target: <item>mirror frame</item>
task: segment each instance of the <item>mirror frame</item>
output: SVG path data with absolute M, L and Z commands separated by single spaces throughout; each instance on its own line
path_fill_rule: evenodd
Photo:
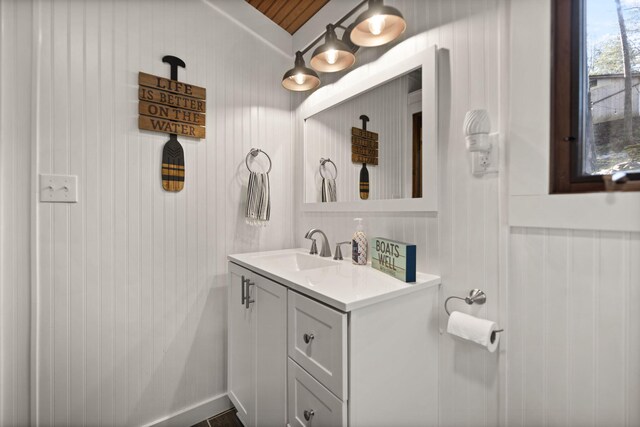
M 437 90 L 438 82 L 437 49 L 435 45 L 407 54 L 406 50 L 412 50 L 413 46 L 405 46 L 409 40 L 392 49 L 375 61 L 357 68 L 341 78 L 338 82 L 321 88 L 312 94 L 303 102 L 301 109 L 304 122 L 312 116 L 386 83 L 415 69 L 422 67 L 422 83 L 423 173 L 422 180 L 423 198 L 414 198 L 326 202 L 306 202 L 306 174 L 302 170 L 302 212 L 438 212 L 438 94 Z M 303 163 L 307 153 L 306 136 L 306 127 L 303 122 L 304 141 L 302 153 Z

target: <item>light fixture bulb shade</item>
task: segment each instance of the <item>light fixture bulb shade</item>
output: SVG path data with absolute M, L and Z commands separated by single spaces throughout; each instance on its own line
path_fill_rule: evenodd
M 351 47 L 341 40 L 337 38 L 333 25 L 328 25 L 325 39 L 325 43 L 314 50 L 310 64 L 313 69 L 322 72 L 337 72 L 348 68 L 354 64 L 355 60 L 355 56 L 352 51 Z
M 370 47 L 381 46 L 394 40 L 402 34 L 406 29 L 406 22 L 401 14 L 397 9 L 390 6 L 383 6 L 382 1 L 370 0 L 368 10 L 359 15 L 354 24 L 350 36 L 351 41 L 356 45 L 364 47 Z
M 282 85 L 287 89 L 293 91 L 305 91 L 317 88 L 320 84 L 320 80 L 316 72 L 306 66 L 301 52 L 296 52 L 295 66 L 284 74 L 282 81 Z

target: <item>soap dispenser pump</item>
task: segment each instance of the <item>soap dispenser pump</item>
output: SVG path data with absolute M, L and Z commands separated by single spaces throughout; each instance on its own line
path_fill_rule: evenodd
M 366 235 L 363 228 L 362 222 L 362 218 L 355 218 L 354 221 L 358 222 L 356 230 L 352 238 L 352 260 L 353 264 L 360 265 L 367 265 L 367 254 L 368 244 Z

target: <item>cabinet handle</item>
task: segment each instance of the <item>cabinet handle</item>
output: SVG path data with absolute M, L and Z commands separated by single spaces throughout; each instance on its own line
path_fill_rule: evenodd
M 304 341 L 307 345 L 308 344 L 313 340 L 315 339 L 314 334 L 308 334 L 306 332 L 303 336 Z
M 250 280 L 243 275 L 242 278 L 242 282 L 241 286 L 242 286 L 241 305 L 243 305 L 245 304 L 246 294 L 245 286 Z
M 306 421 L 309 421 L 313 418 L 314 414 L 315 414 L 313 409 L 309 409 L 311 410 L 305 410 L 304 413 L 304 417 Z
M 250 280 L 247 280 L 246 285 L 245 307 L 246 308 L 248 309 L 250 304 L 254 302 L 255 302 L 255 300 L 250 298 L 249 286 L 255 286 L 255 283 L 251 283 Z

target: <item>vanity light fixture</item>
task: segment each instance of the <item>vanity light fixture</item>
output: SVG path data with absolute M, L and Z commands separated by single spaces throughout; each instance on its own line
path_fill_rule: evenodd
M 306 66 L 303 56 L 323 39 L 326 42 L 314 50 L 310 64 L 313 69 L 322 72 L 337 72 L 348 68 L 355 63 L 355 52 L 362 46 L 380 46 L 392 41 L 406 30 L 406 23 L 401 13 L 395 8 L 388 6 L 384 6 L 382 0 L 363 0 L 355 7 L 334 24 L 327 25 L 327 30 L 301 51 L 296 52 L 294 68 L 286 72 L 281 83 L 286 89 L 294 91 L 305 91 L 317 88 L 320 84 L 320 79 L 314 71 Z M 341 25 L 367 3 L 369 9 L 364 12 L 350 25 L 346 27 Z M 343 30 L 342 40 L 336 34 L 336 28 Z
M 359 15 L 355 22 L 354 28 L 351 34 L 351 41 L 358 46 L 367 47 L 371 47 L 380 46 L 392 41 L 401 35 L 406 29 L 406 22 L 401 13 L 397 9 L 390 6 L 385 6 L 382 0 L 368 0 L 369 9 Z
M 352 52 L 352 48 L 343 41 L 338 38 L 335 32 L 335 27 L 330 23 L 326 28 L 325 43 L 314 50 L 310 64 L 313 69 L 322 72 L 335 72 L 344 70 L 354 64 L 355 60 L 355 56 Z
M 320 80 L 316 72 L 306 66 L 302 52 L 296 52 L 296 57 L 294 67 L 286 72 L 283 77 L 282 84 L 286 89 L 293 91 L 304 91 L 314 89 L 320 85 Z

